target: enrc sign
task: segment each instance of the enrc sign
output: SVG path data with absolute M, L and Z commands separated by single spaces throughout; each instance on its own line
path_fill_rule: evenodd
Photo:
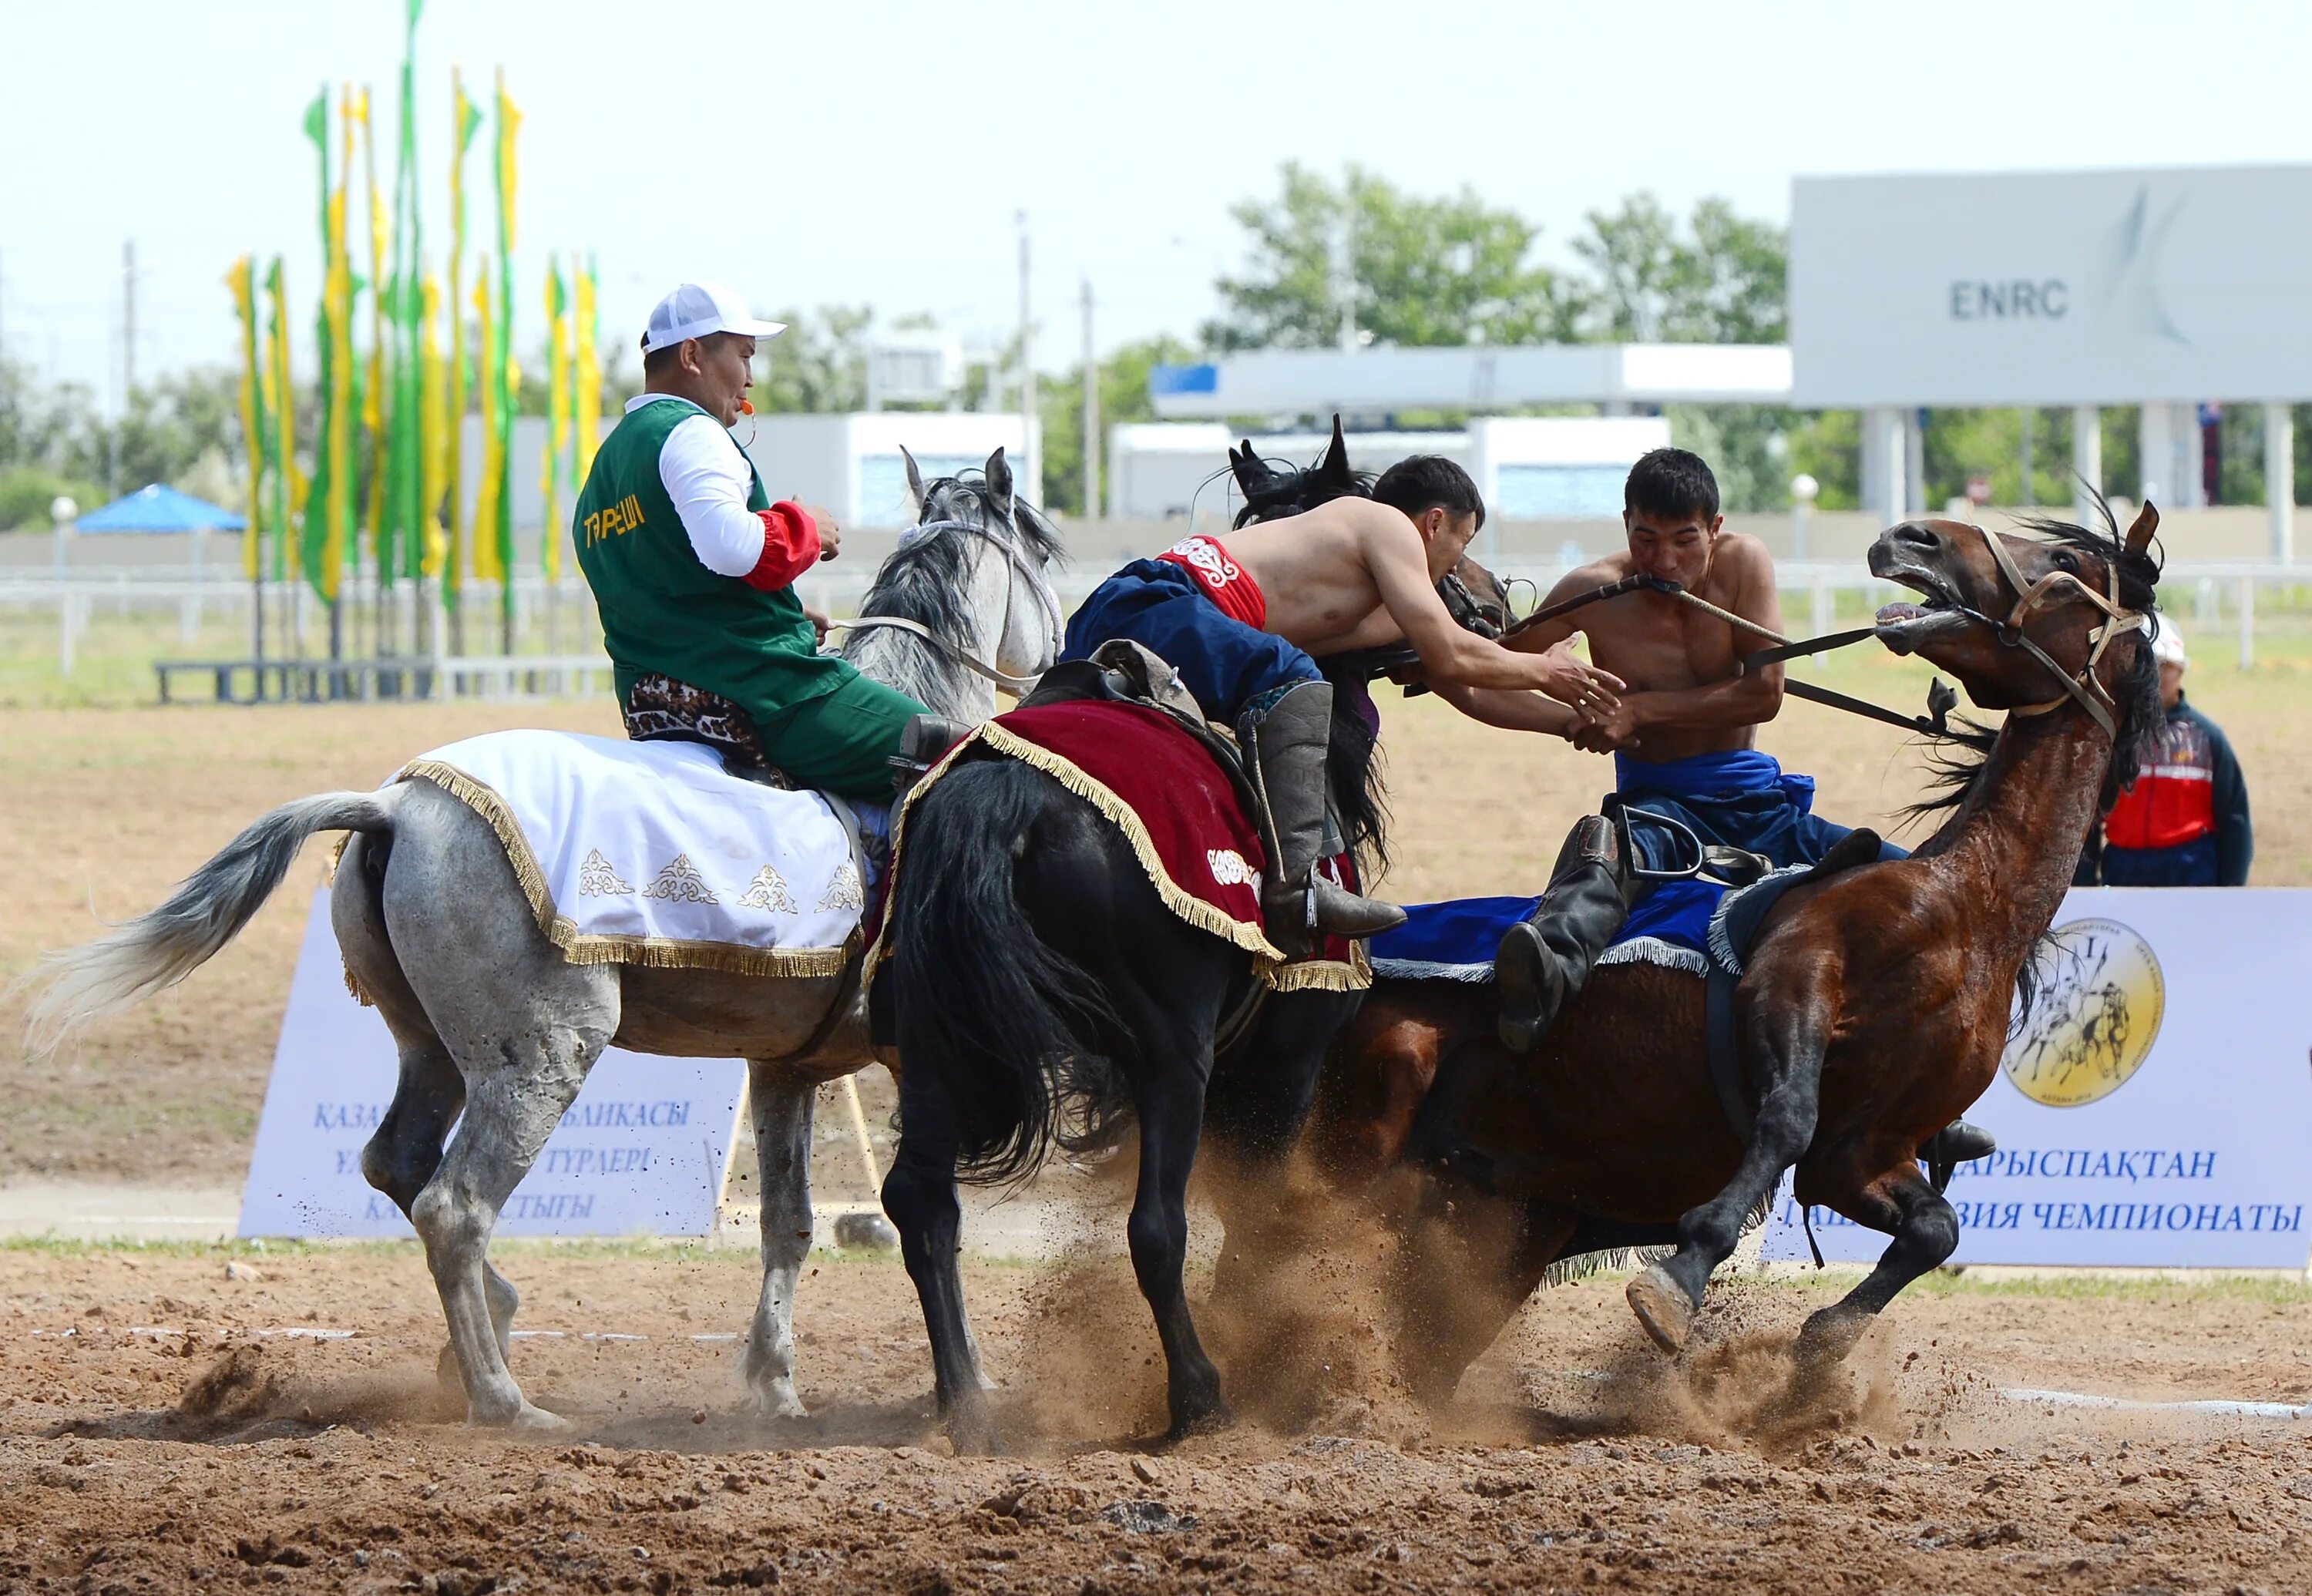
M 1790 292 L 1795 403 L 1803 408 L 2117 404 L 2204 399 L 2301 400 L 2312 392 L 2312 166 L 1984 175 L 1926 175 L 1797 180 L 1793 188 Z

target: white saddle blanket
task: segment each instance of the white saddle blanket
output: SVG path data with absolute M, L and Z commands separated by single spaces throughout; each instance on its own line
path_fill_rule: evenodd
M 683 741 L 635 742 L 537 729 L 495 732 L 448 745 L 410 762 L 393 780 L 428 779 L 465 802 L 493 824 L 546 932 L 574 962 L 713 968 L 750 974 L 837 974 L 865 905 L 849 826 L 818 793 L 781 791 L 731 776 L 710 748 Z

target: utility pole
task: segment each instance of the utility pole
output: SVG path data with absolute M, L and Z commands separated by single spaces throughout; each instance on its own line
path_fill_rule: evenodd
M 1019 232 L 1020 349 L 1020 401 L 1023 430 L 1024 471 L 1015 474 L 1015 493 L 1038 503 L 1043 497 L 1036 425 L 1038 400 L 1033 351 L 1030 283 L 1030 246 L 1026 211 L 1014 213 Z
M 1100 458 L 1099 439 L 1099 370 L 1094 338 L 1094 302 L 1092 289 L 1087 276 L 1082 285 L 1083 359 L 1082 447 L 1082 515 L 1088 520 L 1100 515 L 1099 491 Z
M 123 241 L 123 305 L 124 311 L 122 412 L 126 414 L 136 382 L 136 346 L 135 244 L 132 240 Z

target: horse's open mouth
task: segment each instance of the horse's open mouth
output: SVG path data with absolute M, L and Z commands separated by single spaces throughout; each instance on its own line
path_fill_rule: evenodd
M 1921 592 L 1922 601 L 1896 601 L 1881 607 L 1875 615 L 1876 632 L 1880 641 L 1897 653 L 1909 653 L 1941 627 L 1951 622 L 1966 622 L 1960 605 L 1932 574 L 1912 567 L 1881 573 L 1887 578 Z

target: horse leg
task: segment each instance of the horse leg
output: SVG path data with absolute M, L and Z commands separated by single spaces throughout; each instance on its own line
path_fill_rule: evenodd
M 384 838 L 356 834 L 349 839 L 331 894 L 332 925 L 346 966 L 396 1038 L 400 1067 L 395 1095 L 362 1154 L 363 1176 L 407 1218 L 416 1197 L 439 1167 L 447 1133 L 465 1103 L 465 1083 L 397 959 L 383 917 L 381 883 L 391 846 Z M 514 1287 L 485 1259 L 485 1292 L 502 1356 L 507 1350 L 520 1297 Z M 446 1390 L 458 1390 L 461 1383 L 453 1347 L 445 1343 L 437 1360 L 437 1378 Z
M 999 1449 L 965 1309 L 959 1264 L 961 1212 L 956 1188 L 957 1148 L 949 1111 L 923 1084 L 918 1070 L 899 1074 L 901 1139 L 880 1194 L 885 1213 L 900 1234 L 903 1259 L 921 1302 L 933 1354 L 937 1406 L 958 1454 L 989 1454 Z
M 414 1202 L 410 1217 L 426 1249 L 467 1393 L 470 1423 L 539 1429 L 562 1427 L 563 1420 L 527 1402 L 510 1372 L 491 1310 L 486 1253 L 499 1213 L 576 1095 L 614 1028 L 547 1022 L 542 1037 L 502 1039 L 496 1058 L 469 1071 L 469 1092 L 465 1116 L 438 1170 Z
M 1733 1252 L 1745 1218 L 1768 1198 L 1784 1172 L 1808 1150 L 1817 1122 L 1820 1071 L 1827 1025 L 1803 999 L 1761 1012 L 1751 1027 L 1750 1057 L 1764 1061 L 1766 1083 L 1756 1113 L 1753 1137 L 1735 1176 L 1718 1196 L 1680 1216 L 1675 1255 L 1655 1262 L 1630 1283 L 1625 1296 L 1649 1335 L 1667 1353 L 1683 1349 L 1712 1271 Z
M 1170 1068 L 1157 1067 L 1144 1076 L 1139 1094 L 1140 1161 L 1138 1184 L 1127 1229 L 1129 1249 L 1139 1285 L 1152 1311 L 1168 1366 L 1168 1403 L 1170 1418 L 1165 1443 L 1232 1422 L 1233 1416 L 1222 1397 L 1219 1372 L 1199 1342 L 1182 1284 L 1187 1241 L 1186 1196 L 1202 1127 L 1204 1093 L 1202 1072 L 1185 1064 L 1208 1056 L 1209 1032 L 1193 1045 L 1165 1049 L 1151 1045 L 1145 1057 L 1175 1061 Z
M 764 1276 L 760 1296 L 744 1352 L 743 1375 L 762 1416 L 801 1418 L 807 1413 L 794 1386 L 792 1324 L 794 1290 L 811 1243 L 813 1222 L 810 1171 L 816 1083 L 765 1061 L 749 1061 L 749 1099 L 758 1160 L 761 1200 L 760 1235 Z
M 1400 1369 L 1417 1399 L 1432 1408 L 1450 1402 L 1467 1367 L 1490 1346 L 1536 1289 L 1578 1226 L 1574 1217 L 1557 1208 L 1529 1203 L 1518 1209 L 1457 1182 L 1432 1189 L 1404 1240 L 1392 1291 L 1399 1308 L 1397 1351 Z
M 1893 1241 L 1871 1272 L 1842 1300 L 1810 1315 L 1801 1330 L 1797 1347 L 1802 1364 L 1822 1366 L 1844 1360 L 1871 1320 L 1912 1281 L 1944 1262 L 1958 1245 L 1959 1223 L 1954 1209 L 1912 1162 L 1905 1162 L 1835 1206 L 1839 1213 L 1860 1223 L 1893 1234 Z

